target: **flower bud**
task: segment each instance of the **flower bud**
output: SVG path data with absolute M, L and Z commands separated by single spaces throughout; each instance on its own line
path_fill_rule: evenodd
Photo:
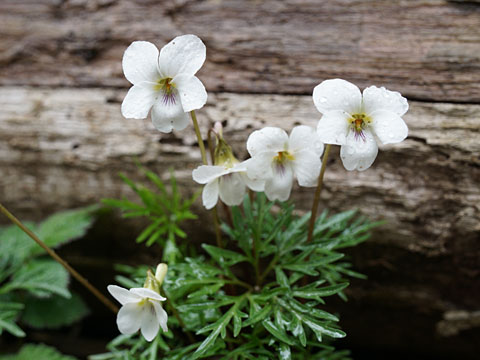
M 163 282 L 167 272 L 168 268 L 167 264 L 163 263 L 161 263 L 157 266 L 156 270 L 155 277 L 157 281 L 159 286 L 161 286 Z

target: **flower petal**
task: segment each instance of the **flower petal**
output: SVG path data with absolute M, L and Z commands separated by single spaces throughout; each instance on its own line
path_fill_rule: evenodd
M 273 158 L 278 154 L 272 151 L 268 151 L 268 150 L 257 154 L 248 161 L 247 166 L 247 174 L 249 178 L 253 180 L 266 179 L 273 175 L 272 170 L 272 166 Z
M 266 127 L 260 130 L 257 130 L 250 134 L 247 141 L 247 149 L 251 157 L 253 157 L 259 153 L 268 150 L 275 152 L 283 151 L 287 149 L 288 143 L 288 137 L 287 133 L 283 130 L 279 128 L 275 127 Z
M 292 162 L 294 171 L 300 186 L 311 187 L 316 186 L 318 177 L 320 172 L 321 164 L 320 157 L 315 152 L 307 150 L 303 150 L 295 153 L 295 160 Z
M 265 193 L 267 197 L 270 201 L 278 200 L 281 201 L 285 201 L 289 198 L 291 191 L 293 183 L 293 169 L 289 164 L 284 166 L 278 166 L 274 169 L 273 176 L 266 180 L 265 187 Z
M 360 91 L 357 86 L 347 81 L 340 79 L 331 79 L 324 81 L 315 87 L 313 93 L 313 101 L 319 112 L 324 114 L 330 111 L 341 110 L 351 114 L 359 112 L 361 108 L 362 100 L 362 96 Z
M 145 119 L 148 115 L 148 113 L 154 104 L 158 94 L 154 89 L 154 84 L 147 82 L 141 82 L 136 84 L 130 88 L 122 103 L 121 108 L 122 115 L 126 118 Z
M 368 116 L 375 111 L 381 110 L 385 110 L 393 112 L 399 116 L 404 115 L 408 110 L 409 106 L 406 98 L 405 98 L 398 92 L 388 90 L 383 87 L 379 88 L 375 86 L 371 86 L 364 89 L 363 94 L 363 103 L 364 111 Z
M 192 177 L 194 181 L 200 184 L 206 184 L 223 175 L 229 173 L 229 170 L 222 166 L 202 165 L 195 169 L 192 173 Z
M 214 207 L 216 204 L 218 200 L 219 191 L 219 187 L 218 180 L 216 179 L 204 186 L 202 193 L 202 200 L 203 204 L 206 209 L 210 209 Z
M 164 332 L 168 331 L 167 323 L 168 319 L 168 315 L 159 302 L 152 302 L 153 306 L 154 306 L 157 319 L 157 320 L 161 327 Z
M 222 176 L 219 180 L 219 194 L 220 198 L 226 205 L 231 206 L 237 206 L 241 204 L 246 191 L 246 187 L 241 174 L 237 173 L 233 173 Z
M 161 72 L 163 76 L 172 77 L 172 78 L 179 74 L 194 75 L 202 66 L 206 58 L 206 48 L 201 39 L 194 35 L 183 35 L 175 38 L 162 48 L 160 52 L 159 63 L 160 72 Z
M 156 82 L 160 77 L 158 67 L 159 51 L 155 45 L 146 41 L 135 41 L 125 51 L 123 56 L 122 65 L 125 76 L 130 83 L 135 84 L 145 81 Z
M 408 135 L 408 127 L 400 116 L 395 113 L 388 111 L 384 110 L 380 110 L 374 112 L 370 115 L 372 120 L 372 128 L 375 134 L 378 138 L 383 144 L 397 143 L 403 141 Z
M 354 170 L 363 171 L 369 168 L 376 158 L 378 151 L 378 147 L 373 135 L 369 130 L 364 131 L 365 140 L 359 137 L 355 137 L 354 131 L 351 131 L 348 136 L 346 144 L 341 147 L 340 155 L 345 168 L 350 171 Z
M 163 101 L 163 99 L 158 99 L 154 104 L 152 110 L 152 122 L 156 129 L 162 132 L 167 133 L 171 132 L 174 129 L 179 131 L 184 129 L 188 125 L 189 121 L 189 114 L 184 112 L 181 104 L 178 98 L 178 94 L 176 93 L 177 101 L 173 103 Z
M 253 191 L 258 192 L 263 192 L 265 188 L 265 180 L 261 180 L 261 179 L 254 180 L 248 177 L 249 176 L 245 173 L 240 174 L 243 176 L 243 180 L 247 187 Z
M 177 76 L 171 81 L 176 85 L 181 101 L 184 112 L 188 112 L 199 109 L 203 107 L 207 101 L 208 96 L 205 88 L 201 81 L 197 77 L 185 74 L 181 74 Z
M 159 327 L 159 323 L 156 314 L 156 310 L 152 302 L 148 301 L 144 306 L 144 310 L 142 314 L 141 328 L 141 332 L 145 339 L 150 342 L 155 338 L 158 333 Z
M 141 325 L 143 309 L 143 306 L 136 303 L 127 303 L 121 307 L 117 315 L 117 324 L 119 331 L 123 334 L 133 334 L 138 331 Z
M 317 126 L 317 133 L 320 140 L 324 143 L 329 144 L 342 145 L 346 143 L 346 139 L 349 129 L 349 124 L 348 120 L 350 116 L 346 112 L 338 110 L 339 111 L 330 111 L 323 115 L 319 122 Z
M 259 192 L 264 191 L 265 183 L 265 181 L 261 179 L 251 179 L 247 174 L 248 165 L 251 161 L 252 159 L 251 158 L 246 160 L 241 163 L 237 164 L 233 167 L 235 168 L 239 168 L 244 169 L 245 172 L 242 172 L 241 175 L 243 178 L 243 180 L 247 187 L 254 191 Z
M 321 142 L 315 129 L 309 126 L 302 125 L 294 127 L 290 135 L 289 142 L 289 151 L 294 153 L 305 150 L 310 150 L 317 154 L 319 158 L 322 155 L 324 146 L 322 142 Z
M 125 305 L 126 303 L 137 302 L 141 300 L 142 299 L 140 295 L 135 294 L 124 288 L 120 287 L 116 285 L 110 285 L 106 287 L 109 292 L 120 304 Z
M 145 288 L 134 288 L 130 289 L 130 293 L 131 292 L 142 297 L 143 298 L 148 298 L 153 299 L 159 301 L 165 301 L 166 299 L 156 292 L 152 290 Z

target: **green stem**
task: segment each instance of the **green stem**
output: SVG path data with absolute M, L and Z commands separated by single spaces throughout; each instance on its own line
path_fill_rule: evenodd
M 190 343 L 195 343 L 195 339 L 190 331 L 189 331 L 185 329 L 185 325 L 178 312 L 176 308 L 171 301 L 169 297 L 167 297 L 167 303 L 169 306 L 176 319 L 178 320 L 179 324 L 182 329 L 186 333 L 188 338 L 189 338 Z
M 53 259 L 59 263 L 76 279 L 106 306 L 113 312 L 116 313 L 118 312 L 118 307 L 106 297 L 97 289 L 92 285 L 90 284 L 88 280 L 81 275 L 74 269 L 53 250 L 51 249 L 42 241 L 18 219 L 11 213 L 0 203 L 0 211 L 9 218 L 10 221 L 16 225 L 32 239 L 50 255 Z
M 198 123 L 195 112 L 193 110 L 190 112 L 196 135 L 200 150 L 203 164 L 208 165 L 207 159 L 206 152 L 203 139 L 201 135 L 200 129 Z
M 205 148 L 203 140 L 198 123 L 195 112 L 193 110 L 190 112 L 195 131 L 200 150 L 203 164 L 208 165 L 207 157 Z M 215 230 L 216 238 L 216 242 L 218 247 L 223 248 L 220 228 L 217 207 L 215 206 L 212 210 L 212 214 Z
M 311 242 L 313 236 L 313 232 L 319 203 L 321 191 L 322 191 L 324 174 L 325 172 L 329 154 L 331 148 L 331 144 L 327 144 L 325 148 L 321 169 L 318 179 L 317 187 L 315 192 L 314 199 L 312 206 L 308 232 L 307 243 Z
M 268 265 L 264 272 L 260 275 L 260 281 L 259 285 L 261 285 L 265 278 L 269 273 L 275 266 L 279 259 L 278 253 Z

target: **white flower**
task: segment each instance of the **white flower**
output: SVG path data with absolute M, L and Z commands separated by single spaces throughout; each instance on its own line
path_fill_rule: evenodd
M 252 158 L 247 165 L 247 174 L 251 179 L 265 179 L 265 193 L 268 199 L 284 201 L 289 198 L 295 174 L 300 186 L 310 187 L 315 186 L 320 170 L 321 164 L 320 157 L 323 151 L 323 145 L 314 129 L 310 127 L 301 125 L 294 128 L 291 133 L 290 138 L 284 130 L 274 127 L 268 127 L 252 132 L 247 141 L 247 149 Z
M 247 165 L 249 160 L 239 163 L 235 163 L 227 162 L 222 165 L 202 165 L 195 169 L 192 174 L 194 181 L 201 184 L 206 184 L 202 193 L 202 200 L 205 208 L 210 209 L 216 205 L 219 196 L 224 203 L 229 206 L 236 206 L 242 203 L 246 190 L 246 186 L 255 191 L 263 191 L 264 187 L 264 181 L 254 180 L 250 179 L 247 175 Z
M 327 80 L 316 86 L 313 92 L 313 100 L 316 107 L 323 115 L 318 124 L 317 130 L 320 138 L 324 143 L 341 145 L 341 156 L 344 167 L 348 170 L 357 170 L 362 171 L 368 169 L 374 161 L 378 152 L 377 142 L 384 144 L 397 143 L 402 141 L 408 136 L 408 128 L 401 117 L 408 111 L 408 102 L 400 93 L 373 86 L 367 87 L 363 92 L 363 97 L 357 86 L 340 79 Z
M 127 118 L 143 119 L 147 117 L 150 110 L 153 124 L 160 131 L 168 133 L 173 129 L 182 131 L 188 124 L 190 111 L 201 108 L 207 102 L 207 94 L 205 88 L 199 79 L 194 75 L 202 66 L 206 57 L 206 48 L 202 41 L 195 35 L 184 35 L 175 38 L 159 51 L 152 43 L 144 41 L 135 41 L 127 48 L 124 54 L 122 64 L 125 76 L 133 85 L 128 92 L 121 106 L 122 115 Z
M 115 285 L 109 285 L 107 288 L 111 295 L 123 305 L 117 315 L 117 323 L 119 330 L 122 334 L 135 334 L 140 328 L 142 334 L 147 341 L 152 341 L 158 333 L 160 325 L 164 332 L 168 332 L 167 323 L 168 315 L 162 307 L 160 301 L 167 300 L 153 290 L 145 288 L 133 288 L 129 290 Z

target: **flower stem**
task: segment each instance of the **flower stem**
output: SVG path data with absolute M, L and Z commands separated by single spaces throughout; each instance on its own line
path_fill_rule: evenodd
M 90 284 L 88 280 L 81 275 L 74 269 L 53 250 L 51 249 L 42 241 L 30 230 L 19 220 L 11 213 L 0 203 L 0 211 L 31 238 L 50 255 L 53 259 L 59 263 L 76 279 L 85 287 L 96 297 L 113 312 L 116 313 L 118 312 L 118 307 L 101 293 L 100 291 Z
M 191 110 L 193 111 L 190 112 L 195 131 L 201 154 L 203 165 L 208 165 L 205 147 L 204 144 L 201 134 L 196 116 L 195 111 Z
M 311 215 L 310 219 L 308 232 L 307 243 L 311 242 L 313 236 L 313 232 L 319 203 L 321 191 L 322 191 L 324 174 L 325 172 L 329 154 L 331 148 L 331 144 L 326 144 L 325 150 L 322 162 L 321 170 L 318 179 L 317 187 L 315 192 L 314 199 L 312 206 Z
M 185 329 L 185 325 L 178 312 L 176 308 L 168 297 L 167 298 L 167 304 L 169 305 L 172 312 L 179 323 L 180 327 L 183 329 Z M 195 343 L 195 339 L 190 331 L 186 330 L 184 330 L 191 344 Z
M 208 165 L 207 157 L 205 148 L 202 136 L 199 127 L 195 112 L 192 110 L 190 113 L 194 127 L 200 149 L 203 164 Z M 212 214 L 215 230 L 216 238 L 216 242 L 218 247 L 223 248 L 220 228 L 217 207 L 215 206 L 212 210 Z

